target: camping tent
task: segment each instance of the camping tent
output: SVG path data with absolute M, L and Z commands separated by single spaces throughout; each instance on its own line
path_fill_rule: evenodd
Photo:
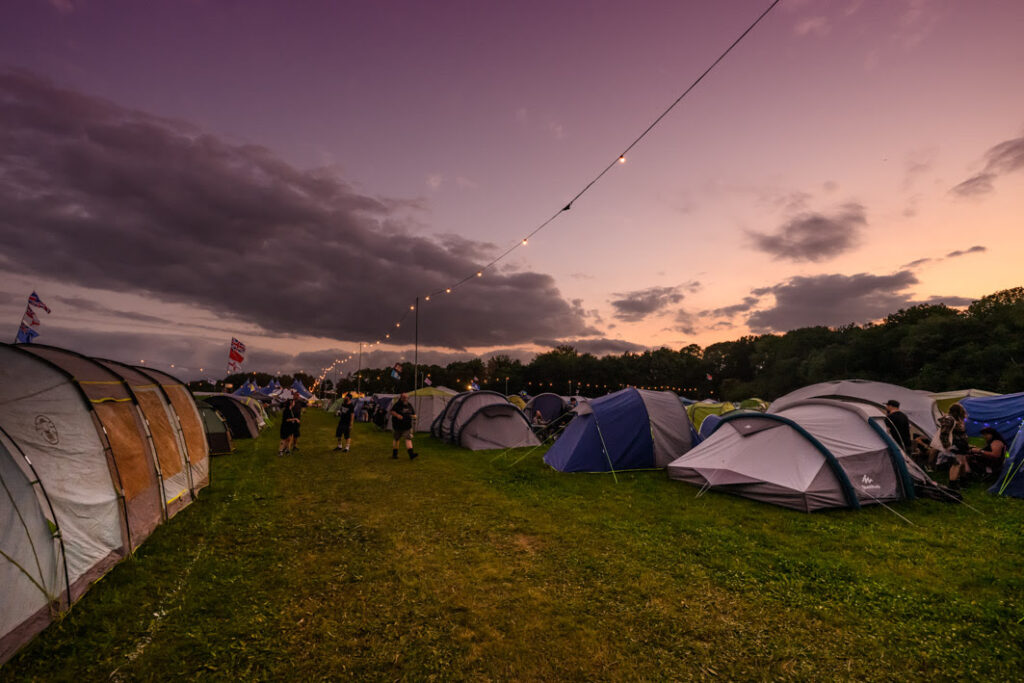
M 554 421 L 570 408 L 568 400 L 554 393 L 541 393 L 530 399 L 526 404 L 524 412 L 532 422 L 537 412 L 540 412 L 542 418 L 546 423 Z
M 501 394 L 487 390 L 464 392 L 453 397 L 440 415 L 436 418 L 431 426 L 432 434 L 436 437 L 472 450 L 478 450 L 540 445 L 525 415 Z
M 148 376 L 128 365 L 109 360 L 98 360 L 102 365 L 122 378 L 136 400 L 149 428 L 149 438 L 157 458 L 167 516 L 170 517 L 190 503 L 195 496 L 182 436 L 175 412 L 160 387 Z
M 808 398 L 830 398 L 869 404 L 883 409 L 888 400 L 893 399 L 900 402 L 900 409 L 919 433 L 930 436 L 936 431 L 938 418 L 940 413 L 929 393 L 882 382 L 855 379 L 823 382 L 798 389 L 775 400 L 769 408 L 769 412 L 775 413 L 788 406 Z
M 193 492 L 196 493 L 209 484 L 209 451 L 198 406 L 194 397 L 186 385 L 168 373 L 151 368 L 144 368 L 136 366 L 136 370 L 149 377 L 159 386 L 165 398 L 174 410 L 179 427 L 179 434 L 183 450 L 186 454 L 190 469 Z
M 0 518 L 14 510 L 18 523 L 0 522 L 0 546 L 9 558 L 24 556 L 26 539 L 32 539 L 33 568 L 19 563 L 20 579 L 0 575 L 0 662 L 82 594 L 119 560 L 129 554 L 178 503 L 208 483 L 208 452 L 204 438 L 201 447 L 192 448 L 190 435 L 198 424 L 198 413 L 188 390 L 171 377 L 147 383 L 148 373 L 108 361 L 100 362 L 76 353 L 48 346 L 0 344 L 0 449 L 10 457 L 0 457 L 6 500 L 0 497 Z M 53 558 L 39 532 L 39 512 L 60 545 L 59 577 L 53 578 Z M 182 434 L 187 441 L 188 470 L 173 472 L 175 444 L 180 459 Z M 27 477 L 39 502 L 40 510 L 32 507 L 21 476 Z M 156 424 L 170 406 L 170 434 Z M 21 589 L 28 578 L 40 596 L 26 595 Z M 29 612 L 41 595 L 47 602 L 45 609 Z M 184 486 L 180 499 L 172 498 Z M 0 574 L 10 569 L 0 564 Z
M 430 387 L 423 387 L 407 395 L 417 417 L 414 428 L 418 432 L 426 432 L 430 431 L 432 423 L 444 410 L 446 405 L 456 395 L 447 390 Z
M 707 439 L 717 428 L 722 420 L 722 415 L 711 414 L 706 416 L 702 421 L 698 433 L 701 440 Z
M 205 432 L 210 454 L 215 455 L 227 454 L 233 451 L 233 446 L 229 430 L 225 420 L 216 409 L 206 403 L 200 402 L 199 409 Z
M 690 448 L 693 442 L 693 431 L 685 409 L 673 392 L 660 392 L 628 388 L 579 405 L 576 410 L 577 415 L 546 454 L 544 461 L 554 469 L 565 472 L 602 472 L 630 469 L 663 467 Z
M 965 398 L 959 402 L 967 412 L 968 416 L 965 422 L 965 426 L 969 436 L 979 436 L 981 428 L 990 427 L 996 429 L 1009 443 L 1014 440 L 1024 418 L 1024 393 L 1005 394 L 988 397 Z
M 29 461 L 2 429 L 0 429 L 0 550 L 5 561 L 0 562 L 0 584 L 3 594 L 0 604 L 0 665 L 51 622 L 51 604 L 58 609 L 66 608 L 68 581 L 62 541 L 57 527 L 50 526 L 53 515 L 42 484 Z
M 248 438 L 256 438 L 259 434 L 259 427 L 257 417 L 251 408 L 247 406 L 239 399 L 229 394 L 199 394 L 201 400 L 218 411 L 226 422 L 233 439 Z
M 970 388 L 972 389 L 965 389 L 934 393 L 929 394 L 932 399 L 936 402 L 936 406 L 942 413 L 946 413 L 951 405 L 969 397 L 990 396 L 996 396 L 1000 395 L 994 392 Z
M 898 447 L 886 430 L 883 410 L 871 405 L 831 399 L 807 399 L 770 413 L 736 412 L 723 416 L 718 427 L 710 437 L 667 467 L 669 478 L 803 511 L 831 508 L 858 508 L 862 505 L 914 498 L 914 485 L 937 487 Z
M 1006 495 L 1018 498 L 1024 498 L 1024 430 L 1019 430 L 1010 447 L 1000 475 L 995 484 L 988 490 L 991 494 Z
M 688 417 L 695 429 L 699 431 L 705 418 L 710 415 L 722 415 L 736 409 L 736 406 L 730 402 L 716 402 L 706 398 L 705 400 L 687 405 L 686 410 Z
M 308 401 L 313 398 L 313 395 L 305 386 L 300 380 L 296 378 L 291 386 L 291 389 L 296 392 L 299 396 Z
M 144 541 L 161 521 L 164 515 L 164 503 L 158 461 L 153 450 L 147 426 L 135 398 L 122 378 L 96 361 L 75 352 L 54 347 L 35 344 L 26 344 L 16 347 L 24 353 L 31 354 L 65 373 L 68 379 L 78 386 L 98 421 L 115 470 L 119 488 L 123 493 L 130 547 L 134 549 Z M 25 447 L 17 437 L 13 436 L 20 446 Z

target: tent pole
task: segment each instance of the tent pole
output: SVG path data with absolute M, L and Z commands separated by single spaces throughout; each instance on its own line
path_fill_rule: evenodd
M 419 303 L 419 297 L 417 296 L 415 301 L 414 322 L 414 380 L 413 391 L 415 392 L 418 388 L 418 325 Z

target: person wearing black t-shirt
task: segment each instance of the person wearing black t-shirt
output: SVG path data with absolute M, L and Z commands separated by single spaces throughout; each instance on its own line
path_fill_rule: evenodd
M 355 417 L 355 405 L 351 398 L 351 394 L 346 394 L 342 400 L 342 404 L 337 412 L 339 420 L 335 435 L 338 440 L 337 445 L 334 450 L 348 452 L 351 445 L 351 429 L 353 425 Z
M 299 409 L 296 404 L 296 400 L 292 398 L 287 403 L 282 412 L 282 421 L 280 431 L 280 443 L 278 456 L 282 456 L 290 452 L 299 431 L 300 417 Z
M 409 458 L 413 460 L 419 455 L 413 451 L 412 434 L 413 423 L 416 417 L 414 409 L 410 403 L 406 393 L 402 393 L 389 412 L 391 419 L 394 438 L 393 445 L 392 458 L 397 460 L 398 454 L 399 442 L 404 438 Z
M 905 414 L 900 411 L 900 403 L 896 400 L 888 400 L 885 407 L 887 413 L 888 429 L 889 433 L 901 448 L 908 454 L 912 453 L 912 445 L 910 433 L 910 425 L 909 420 Z

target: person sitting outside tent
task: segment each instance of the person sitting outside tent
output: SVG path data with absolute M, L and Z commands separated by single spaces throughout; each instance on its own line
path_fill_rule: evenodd
M 949 413 L 939 419 L 939 446 L 941 450 L 937 464 L 941 465 L 945 462 L 950 462 L 949 477 L 950 488 L 959 489 L 962 483 L 961 476 L 966 469 L 966 457 L 970 451 L 970 447 L 964 424 L 967 414 L 965 409 L 958 403 L 950 406 Z
M 335 435 L 338 440 L 337 445 L 334 450 L 339 451 L 349 452 L 351 445 L 351 431 L 355 418 L 355 406 L 350 394 L 347 394 L 343 397 L 342 404 L 336 412 L 339 418 L 339 422 L 336 431 Z
M 390 413 L 394 438 L 393 443 L 392 459 L 398 459 L 399 442 L 404 438 L 410 460 L 414 460 L 419 455 L 413 450 L 412 435 L 412 428 L 416 415 L 406 393 L 402 393 L 397 401 L 392 405 Z
M 542 427 L 547 425 L 547 420 L 545 420 L 540 410 L 536 410 L 532 420 L 532 424 L 536 427 Z
M 298 426 L 300 422 L 299 414 L 295 399 L 290 398 L 282 411 L 282 421 L 280 431 L 280 443 L 278 455 L 281 456 L 291 452 L 291 447 L 294 441 L 295 435 L 298 431 Z
M 1000 474 L 1007 449 L 1006 441 L 998 431 L 990 427 L 985 427 L 980 432 L 981 436 L 985 438 L 986 444 L 984 448 L 970 448 L 968 453 L 963 459 L 964 473 L 960 476 L 967 475 L 969 479 L 981 481 L 993 481 Z

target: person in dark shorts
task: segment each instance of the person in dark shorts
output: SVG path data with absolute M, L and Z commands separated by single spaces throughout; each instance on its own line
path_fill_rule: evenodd
M 295 440 L 298 435 L 300 422 L 299 409 L 296 404 L 296 400 L 292 397 L 285 406 L 282 412 L 282 421 L 280 431 L 280 443 L 278 455 L 281 456 L 291 452 Z
M 399 398 L 392 406 L 389 412 L 391 419 L 393 433 L 394 437 L 393 444 L 392 458 L 397 460 L 399 443 L 404 438 L 410 461 L 419 456 L 413 449 L 412 436 L 412 429 L 416 415 L 406 393 L 402 393 Z
M 349 452 L 351 445 L 351 431 L 355 418 L 355 406 L 350 394 L 346 394 L 342 400 L 342 404 L 336 413 L 339 417 L 339 421 L 335 435 L 338 440 L 337 446 L 333 450 L 340 451 Z

